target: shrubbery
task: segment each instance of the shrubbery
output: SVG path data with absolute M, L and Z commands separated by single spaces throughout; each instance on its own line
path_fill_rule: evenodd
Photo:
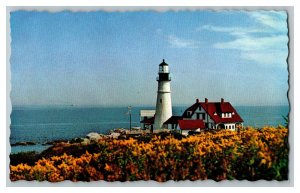
M 86 151 L 82 154 L 78 155 L 63 154 L 41 159 L 31 166 L 22 163 L 14 166 L 10 164 L 10 178 L 12 181 L 21 180 L 33 180 L 57 182 L 65 180 L 78 181 L 92 181 L 96 180 L 117 181 L 155 180 L 161 182 L 169 180 L 201 180 L 212 179 L 217 181 L 227 179 L 238 179 L 257 180 L 261 179 L 270 180 L 287 180 L 288 176 L 288 132 L 287 128 L 280 127 L 276 128 L 267 127 L 260 130 L 249 128 L 238 132 L 226 131 L 225 130 L 213 133 L 207 132 L 181 139 L 176 139 L 171 136 L 166 136 L 162 139 L 156 136 L 146 140 L 147 141 L 133 139 L 121 140 L 99 140 L 92 152 Z

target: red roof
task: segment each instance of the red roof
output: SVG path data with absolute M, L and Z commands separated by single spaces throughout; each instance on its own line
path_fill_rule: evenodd
M 199 107 L 200 103 L 197 103 L 197 102 L 191 106 L 185 110 L 185 111 L 182 116 L 185 117 L 192 117 L 192 115 L 197 108 Z M 190 112 L 191 110 L 192 113 L 188 116 L 187 112 L 189 111 Z
M 204 102 L 200 102 L 201 106 L 209 115 L 212 120 L 214 120 L 215 123 L 230 123 L 243 122 L 242 118 L 241 118 L 237 112 L 232 106 L 229 102 L 210 102 L 206 103 Z M 223 113 L 231 113 L 231 117 L 223 118 L 222 118 L 221 114 Z
M 182 116 L 187 118 L 191 118 L 199 106 L 201 106 L 207 113 L 214 122 L 218 124 L 219 123 L 230 123 L 243 122 L 242 118 L 241 118 L 237 112 L 229 102 L 223 102 L 225 101 L 219 102 L 201 102 L 197 101 L 197 102 L 193 104 L 193 105 L 186 109 Z M 222 113 L 231 113 L 231 118 L 227 117 L 228 118 L 222 118 Z M 190 112 L 189 114 L 187 113 Z
M 197 128 L 203 129 L 205 128 L 205 124 L 204 124 L 203 120 L 178 120 L 179 126 L 181 130 L 194 130 L 199 129 Z

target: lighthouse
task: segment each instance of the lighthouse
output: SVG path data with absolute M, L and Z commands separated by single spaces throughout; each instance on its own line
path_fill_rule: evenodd
M 163 128 L 163 123 L 169 119 L 172 115 L 171 93 L 170 84 L 171 79 L 169 75 L 169 67 L 167 63 L 166 64 L 163 58 L 163 62 L 159 65 L 159 70 L 157 79 L 158 83 L 157 99 L 156 106 L 155 116 L 154 125 L 154 129 L 159 129 Z

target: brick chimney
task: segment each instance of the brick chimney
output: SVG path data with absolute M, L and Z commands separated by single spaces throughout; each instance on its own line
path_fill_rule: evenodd
M 199 103 L 200 102 L 198 98 L 196 99 L 196 103 Z
M 222 97 L 221 99 L 221 103 L 223 104 L 224 103 L 224 99 Z
M 208 99 L 206 97 L 205 99 L 205 103 L 207 104 L 208 103 Z

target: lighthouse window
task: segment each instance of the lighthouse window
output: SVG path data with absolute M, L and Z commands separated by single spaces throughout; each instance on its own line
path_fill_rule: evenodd
M 160 103 L 162 103 L 162 99 L 160 99 Z

